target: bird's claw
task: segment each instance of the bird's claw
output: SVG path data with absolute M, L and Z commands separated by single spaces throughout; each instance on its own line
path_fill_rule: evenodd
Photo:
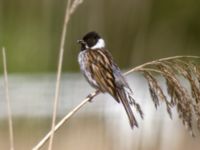
M 91 94 L 90 94 L 86 97 L 90 100 L 87 101 L 92 102 L 92 100 L 94 96 Z

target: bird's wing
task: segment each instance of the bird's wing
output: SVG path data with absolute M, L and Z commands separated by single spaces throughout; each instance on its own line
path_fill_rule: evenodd
M 121 71 L 117 65 L 115 64 L 113 65 L 112 66 L 113 74 L 115 79 L 115 83 L 116 83 L 118 87 L 125 87 L 131 90 L 129 86 L 121 72 Z
M 138 126 L 134 115 L 129 104 L 129 100 L 127 96 L 125 88 L 129 88 L 129 87 L 127 83 L 121 73 L 119 68 L 114 62 L 112 57 L 108 51 L 104 50 L 98 50 L 92 51 L 91 49 L 90 53 L 90 57 L 93 58 L 91 62 L 89 63 L 90 65 L 90 71 L 92 75 L 92 78 L 95 80 L 97 84 L 99 89 L 103 92 L 107 92 L 114 97 L 114 99 L 118 102 L 122 102 L 128 116 L 131 127 Z
M 113 66 L 113 60 L 111 55 L 105 50 L 91 50 L 89 55 L 90 55 L 92 61 L 89 64 L 90 71 L 92 75 L 92 77 L 96 82 L 98 86 L 99 89 L 103 92 L 107 92 L 110 94 L 119 102 L 119 100 L 115 98 L 117 97 L 116 92 L 116 88 L 115 77 L 113 73 L 113 69 L 112 64 Z

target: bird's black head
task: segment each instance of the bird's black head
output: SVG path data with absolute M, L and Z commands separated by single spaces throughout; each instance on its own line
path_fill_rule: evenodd
M 83 40 L 78 40 L 78 43 L 81 44 L 81 50 L 92 49 L 103 47 L 105 46 L 105 44 L 103 40 L 104 39 L 101 39 L 100 35 L 97 33 L 93 31 L 88 33 L 81 39 Z

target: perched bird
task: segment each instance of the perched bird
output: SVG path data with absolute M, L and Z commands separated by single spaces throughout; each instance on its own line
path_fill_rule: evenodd
M 109 93 L 118 103 L 122 103 L 128 116 L 131 128 L 135 127 L 134 126 L 138 127 L 138 124 L 136 120 L 132 110 L 130 104 L 134 104 L 142 117 L 143 117 L 143 115 L 139 105 L 136 103 L 132 96 L 132 91 L 129 86 L 116 63 L 114 62 L 113 58 L 109 52 L 105 47 L 105 43 L 98 33 L 94 32 L 88 32 L 82 39 L 77 41 L 81 46 L 81 48 L 80 52 L 78 56 L 78 60 L 80 67 L 80 68 L 86 79 L 92 87 L 99 90 L 103 93 Z

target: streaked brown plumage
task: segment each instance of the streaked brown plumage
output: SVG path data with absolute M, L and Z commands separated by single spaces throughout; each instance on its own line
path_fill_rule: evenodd
M 104 42 L 96 32 L 90 32 L 84 36 L 83 39 L 78 41 L 81 45 L 81 51 L 79 54 L 78 58 L 81 70 L 83 73 L 85 77 L 90 84 L 90 85 L 104 93 L 109 93 L 118 103 L 122 102 L 128 116 L 130 124 L 131 127 L 138 126 L 137 122 L 133 114 L 130 104 L 135 102 L 132 96 L 132 92 L 130 88 L 124 78 L 119 68 L 114 61 L 111 55 L 105 48 L 105 44 Z M 141 115 L 142 117 L 142 113 L 141 111 Z

